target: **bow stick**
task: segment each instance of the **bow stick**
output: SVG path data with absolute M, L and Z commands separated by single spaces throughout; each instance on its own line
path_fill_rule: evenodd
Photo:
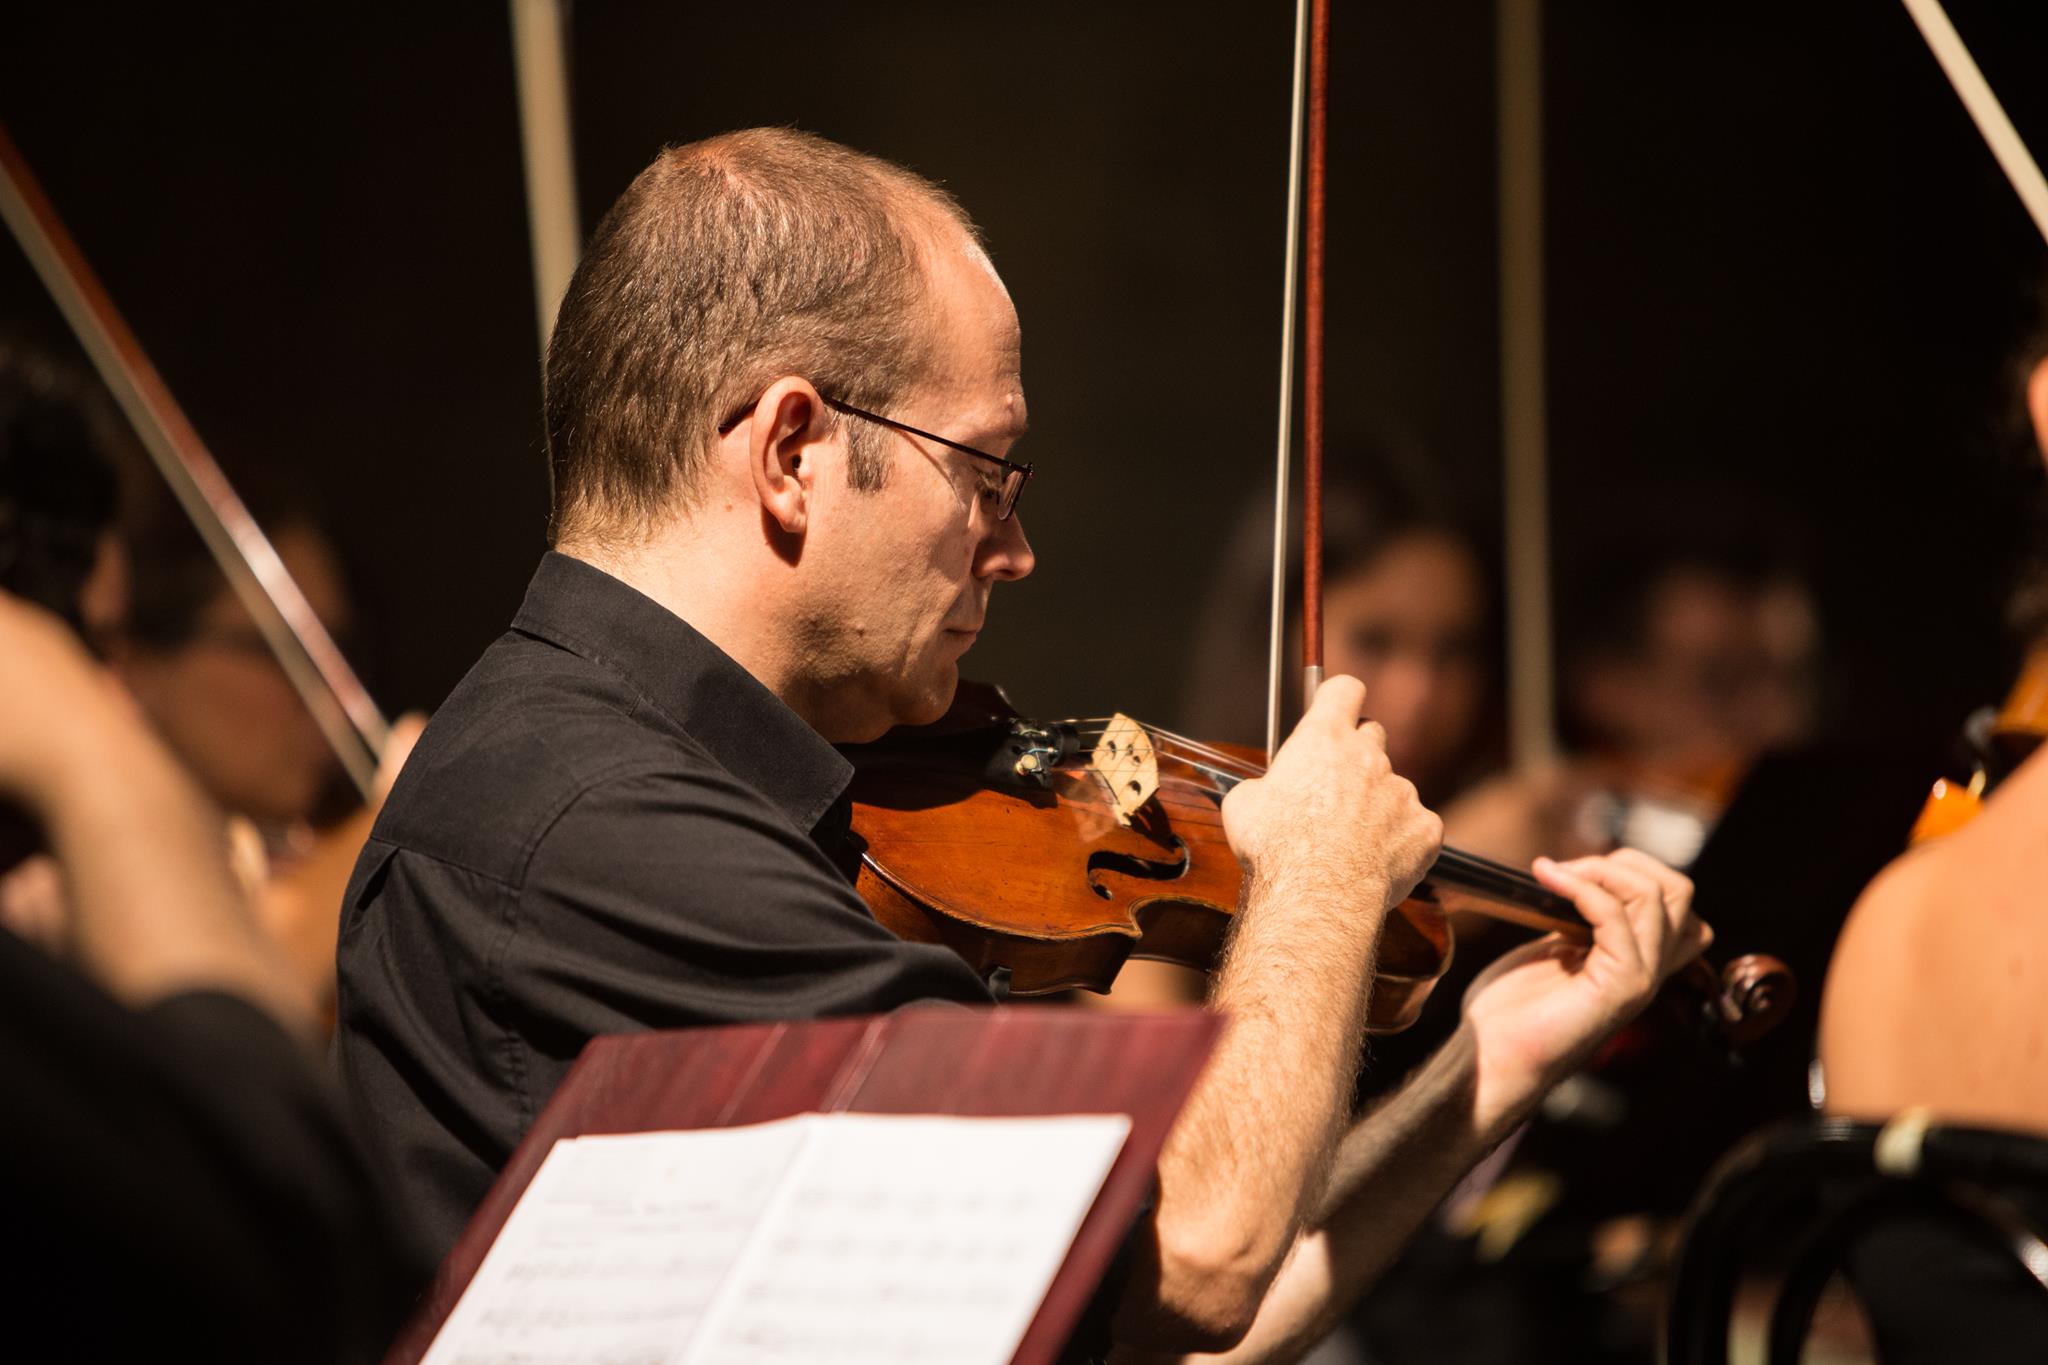
M 1303 413 L 1304 517 L 1303 572 L 1303 706 L 1310 700 L 1323 678 L 1321 501 L 1323 438 L 1323 295 L 1327 110 L 1328 0 L 1297 0 L 1284 277 L 1269 658 L 1267 754 L 1277 753 L 1280 741 L 1285 639 L 1285 595 L 1298 266 L 1302 253 L 1301 209 L 1305 162 L 1307 207 L 1305 316 L 1302 340 L 1304 392 Z
M 0 127 L 0 215 L 66 318 L 95 367 L 226 576 L 365 801 L 373 798 L 377 760 L 389 738 L 388 724 L 256 522 L 233 489 L 85 259 L 4 127 Z
M 1906 8 L 2013 188 L 2044 237 L 2048 241 L 2048 182 L 1938 0 L 1903 0 Z

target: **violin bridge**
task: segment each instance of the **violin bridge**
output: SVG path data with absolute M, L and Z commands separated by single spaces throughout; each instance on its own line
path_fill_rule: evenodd
M 1137 722 L 1120 713 L 1112 717 L 1090 756 L 1090 768 L 1107 788 L 1119 822 L 1128 827 L 1137 811 L 1153 796 L 1159 785 L 1158 761 L 1149 733 Z

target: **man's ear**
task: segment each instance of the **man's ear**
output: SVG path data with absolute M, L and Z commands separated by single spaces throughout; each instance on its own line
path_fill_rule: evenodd
M 2048 462 L 2048 356 L 2036 363 L 2029 377 L 2026 389 L 2027 406 L 2039 451 L 2044 462 Z
M 807 527 L 821 449 L 827 439 L 829 413 L 820 395 L 807 380 L 792 376 L 776 380 L 764 392 L 744 429 L 750 478 L 766 519 L 787 536 L 802 537 Z

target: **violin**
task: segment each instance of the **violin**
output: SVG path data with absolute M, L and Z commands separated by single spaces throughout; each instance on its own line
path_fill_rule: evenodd
M 1997 784 L 2029 758 L 2048 734 L 2048 643 L 2032 648 L 2004 702 L 1996 709 L 1987 708 L 1973 715 L 1964 727 L 1960 772 L 1937 778 L 1912 829 L 1908 843 L 1917 844 L 1952 832 L 1973 819 Z
M 1016 996 L 1076 989 L 1107 991 L 1124 962 L 1136 956 L 1206 970 L 1214 966 L 1239 901 L 1242 873 L 1224 835 L 1221 802 L 1235 784 L 1265 772 L 1266 754 L 1245 746 L 1205 743 L 1120 716 L 1094 721 L 1036 721 L 1022 715 L 996 687 L 963 683 L 946 718 L 843 750 L 854 765 L 852 828 L 861 857 L 856 886 L 878 920 L 902 938 L 945 945 Z M 1585 943 L 1591 932 L 1572 904 L 1523 873 L 1447 847 L 1430 872 L 1383 925 L 1369 1008 L 1368 1030 L 1395 1033 L 1413 1023 L 1453 955 L 1446 913 L 1471 912 Z M 1699 961 L 1680 979 L 1696 990 L 1702 1018 L 1729 1042 L 1747 1042 L 1775 1025 L 1793 1004 L 1793 978 L 1777 960 L 1753 954 L 1717 972 Z

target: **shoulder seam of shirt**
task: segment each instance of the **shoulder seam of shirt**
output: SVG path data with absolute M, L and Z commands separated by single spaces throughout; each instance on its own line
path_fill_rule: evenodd
M 555 808 L 538 821 L 522 855 L 516 879 L 506 882 L 514 889 L 523 889 L 533 858 L 554 828 L 574 805 L 602 787 L 640 777 L 680 776 L 672 766 L 650 762 L 644 757 L 634 757 L 602 770 L 590 776 L 564 797 Z M 706 752 L 702 757 L 735 782 L 740 781 Z
M 741 777 L 692 734 L 686 723 L 641 685 L 628 669 L 613 660 L 607 652 L 570 630 L 553 623 L 548 624 L 553 635 L 542 635 L 515 622 L 512 629 L 540 642 L 603 668 L 619 680 L 638 701 L 634 711 L 625 713 L 629 719 L 642 708 L 656 712 L 706 759 L 720 770 L 752 789 L 754 784 Z M 678 622 L 700 638 L 713 651 L 722 654 L 718 646 L 678 616 Z M 728 662 L 745 674 L 748 682 L 760 682 L 728 656 Z M 787 706 L 770 691 L 768 695 L 780 705 Z
M 539 822 L 524 852 L 516 882 L 483 875 L 509 893 L 501 932 L 485 958 L 483 987 L 502 1003 L 505 999 L 503 972 L 505 960 L 523 928 L 520 906 L 531 864 L 548 835 L 575 804 L 606 785 L 642 777 L 676 777 L 675 769 L 636 758 L 601 771 L 567 795 L 545 819 Z M 514 1068 L 521 1078 L 515 1088 L 529 1128 L 535 1107 L 524 1083 L 524 1056 L 513 1056 Z M 717 771 L 743 788 L 747 785 L 706 753 L 705 757 Z M 507 1038 L 511 1053 L 517 1053 L 516 1035 Z M 768 806 L 779 817 L 783 813 L 769 801 Z
M 546 838 L 568 810 L 587 795 L 612 782 L 671 773 L 672 769 L 638 757 L 592 774 L 568 793 L 550 813 L 537 822 L 522 854 L 516 878 L 500 878 L 487 873 L 476 874 L 494 882 L 506 893 L 500 931 L 484 959 L 483 988 L 498 1004 L 500 1017 L 507 1020 L 500 1043 L 511 1079 L 522 1137 L 534 1123 L 538 1107 L 529 1082 L 520 1032 L 511 1025 L 504 971 L 505 962 L 524 927 L 520 906 L 532 860 Z
M 520 625 L 515 620 L 512 629 L 559 650 L 603 668 L 621 681 L 637 700 L 635 710 L 643 708 L 654 710 L 679 731 L 687 736 L 688 729 L 669 709 L 653 698 L 628 669 L 614 659 L 609 651 L 561 623 L 547 622 L 548 635 Z
M 532 833 L 527 837 L 516 873 L 499 873 L 481 867 L 466 859 L 424 849 L 407 839 L 374 833 L 365 842 L 383 843 L 393 851 L 453 868 L 512 890 L 522 889 L 532 857 L 547 834 L 567 810 L 586 795 L 606 784 L 635 777 L 674 773 L 674 768 L 636 757 L 581 777 L 555 806 L 531 824 Z M 689 746 L 693 754 L 736 782 L 740 780 L 685 733 L 675 738 Z

